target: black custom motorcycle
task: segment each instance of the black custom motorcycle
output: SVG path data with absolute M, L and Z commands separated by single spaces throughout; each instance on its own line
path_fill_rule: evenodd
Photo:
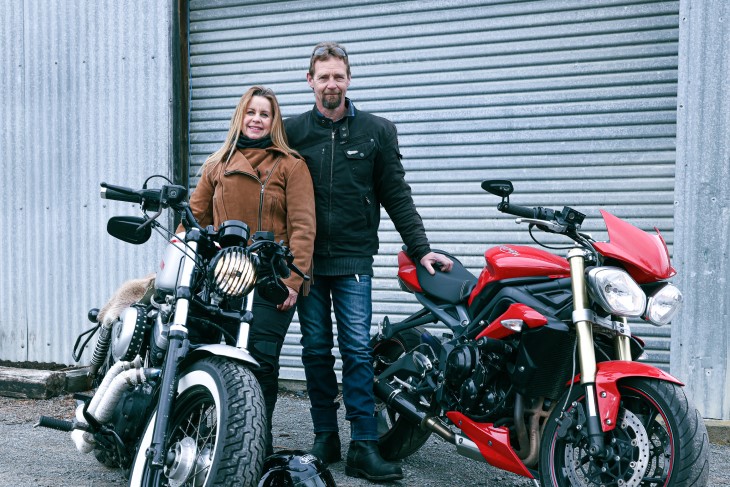
M 109 219 L 107 230 L 112 236 L 133 244 L 142 244 L 150 238 L 153 229 L 168 237 L 157 219 L 167 207 L 181 216 L 186 236 L 172 238 L 165 250 L 159 273 L 143 292 L 121 292 L 121 301 L 130 300 L 119 314 L 91 309 L 89 318 L 96 326 L 78 336 L 73 356 L 78 362 L 82 350 L 98 330 L 98 336 L 90 367 L 89 384 L 98 387 L 93 397 L 77 396 L 79 401 L 74 422 L 41 417 L 39 425 L 71 432 L 79 451 L 94 453 L 99 462 L 127 470 L 130 486 L 172 486 L 255 485 L 260 477 L 265 454 L 265 408 L 260 387 L 250 368 L 258 364 L 246 349 L 251 313 L 245 308 L 255 287 L 261 295 L 274 302 L 283 302 L 289 293 L 280 278 L 289 276 L 290 270 L 308 279 L 294 264 L 290 249 L 273 241 L 272 233 L 256 232 L 249 247 L 249 228 L 241 221 L 226 221 L 217 229 L 199 226 L 188 205 L 186 188 L 170 184 L 154 189 L 137 190 L 101 183 L 101 198 L 141 204 L 143 217 L 120 216 Z

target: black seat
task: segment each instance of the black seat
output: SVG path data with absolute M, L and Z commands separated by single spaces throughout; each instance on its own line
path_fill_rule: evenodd
M 435 275 L 431 275 L 419 262 L 416 262 L 417 277 L 420 285 L 427 295 L 438 300 L 451 304 L 457 304 L 467 299 L 477 283 L 477 278 L 467 270 L 459 260 L 452 255 L 442 250 L 433 250 L 433 252 L 445 255 L 453 261 L 453 269 L 449 272 L 442 272 L 437 270 Z

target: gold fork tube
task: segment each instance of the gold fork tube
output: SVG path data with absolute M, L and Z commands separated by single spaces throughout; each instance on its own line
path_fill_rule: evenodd
M 586 320 L 582 320 L 575 323 L 578 343 L 579 361 L 582 384 L 595 383 L 597 371 L 591 322 Z M 570 265 L 572 290 L 574 301 L 574 311 L 580 311 L 587 309 L 589 304 L 585 278 L 585 254 L 583 250 L 577 248 L 569 251 L 568 256 L 568 260 Z
M 623 361 L 632 361 L 630 343 L 630 338 L 627 336 L 618 334 L 615 338 L 614 343 L 614 347 L 616 356 L 618 360 Z M 627 324 L 627 320 L 624 316 L 622 319 L 625 327 Z

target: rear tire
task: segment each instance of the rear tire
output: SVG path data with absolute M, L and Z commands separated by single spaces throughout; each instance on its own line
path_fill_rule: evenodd
M 616 428 L 604 434 L 607 445 L 613 445 L 621 460 L 596 460 L 587 453 L 586 439 L 572 440 L 558 437 L 560 407 L 555 409 L 548 420 L 541 443 L 539 468 L 543 486 L 551 487 L 584 486 L 615 486 L 619 485 L 648 487 L 667 486 L 706 486 L 709 473 L 709 446 L 706 428 L 698 412 L 688 400 L 682 389 L 673 383 L 643 378 L 630 378 L 619 383 L 621 400 Z M 583 387 L 575 387 L 567 403 L 581 402 L 584 396 Z M 564 395 L 558 404 L 562 406 L 567 399 Z M 569 433 L 574 433 L 577 429 L 569 428 Z M 567 412 L 574 408 L 569 406 Z
M 402 459 L 412 454 L 422 447 L 432 433 L 427 430 L 423 430 L 417 425 L 408 421 L 395 411 L 384 403 L 376 395 L 376 404 L 375 409 L 378 420 L 379 448 L 382 458 L 391 461 Z M 387 367 L 401 356 L 421 344 L 421 332 L 417 327 L 399 333 L 389 340 L 379 340 L 375 339 L 370 343 L 373 345 L 375 362 L 375 375 L 382 373 Z
M 200 487 L 242 485 L 256 485 L 261 475 L 265 451 L 266 416 L 262 394 L 258 383 L 250 370 L 238 363 L 219 357 L 209 357 L 193 364 L 181 375 L 168 430 L 168 456 L 175 459 L 162 472 L 158 470 L 154 472 L 158 478 L 154 485 L 179 485 Z M 150 444 L 156 415 L 153 413 L 143 435 L 130 471 L 130 486 L 140 486 L 144 478 L 153 473 L 148 467 L 145 453 Z

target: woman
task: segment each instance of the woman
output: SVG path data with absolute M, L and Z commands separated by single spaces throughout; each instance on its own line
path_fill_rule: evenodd
M 272 231 L 277 242 L 283 240 L 290 248 L 294 256 L 294 262 L 305 274 L 310 272 L 316 226 L 312 180 L 305 162 L 288 144 L 277 99 L 271 90 L 260 86 L 252 86 L 241 98 L 234 112 L 225 144 L 205 161 L 200 180 L 190 199 L 190 208 L 202 227 L 212 224 L 217 227 L 226 220 L 239 220 L 248 224 L 252 236 L 257 231 Z M 268 301 L 255 292 L 253 300 L 253 318 L 249 338 L 249 351 L 260 365 L 254 372 L 259 380 L 266 404 L 268 421 L 267 440 L 267 456 L 272 453 L 271 434 L 271 422 L 278 391 L 279 357 L 286 333 L 293 316 L 298 295 L 303 283 L 302 278 L 292 273 L 291 277 L 284 280 L 289 292 L 288 298 L 280 306 Z

